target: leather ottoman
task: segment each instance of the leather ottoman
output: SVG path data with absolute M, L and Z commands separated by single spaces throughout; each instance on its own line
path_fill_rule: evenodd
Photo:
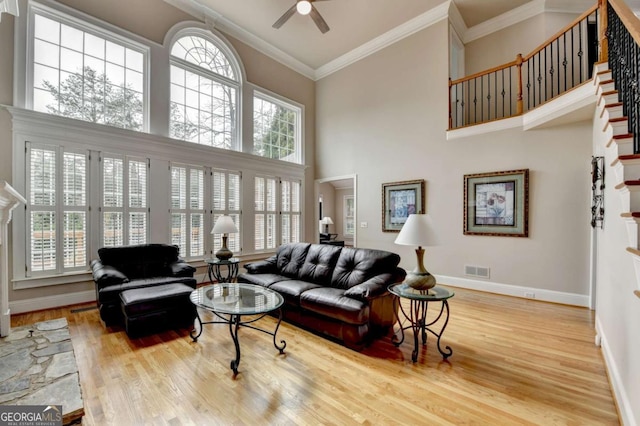
M 172 283 L 128 290 L 120 293 L 121 306 L 126 331 L 130 338 L 170 328 L 186 328 L 192 326 L 196 315 L 196 309 L 189 297 L 194 288 L 181 283 Z

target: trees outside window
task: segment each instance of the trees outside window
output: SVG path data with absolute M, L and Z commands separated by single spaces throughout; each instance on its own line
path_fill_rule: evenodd
M 105 31 L 99 34 L 74 25 L 70 19 L 44 11 L 39 11 L 37 7 L 34 16 L 33 61 L 33 95 L 32 102 L 34 110 L 95 123 L 103 124 L 138 131 L 145 131 L 145 113 L 146 79 L 145 66 L 147 53 L 146 49 L 126 43 Z
M 231 57 L 222 51 L 222 42 L 215 42 L 203 34 L 199 35 L 192 34 L 181 37 L 173 44 L 171 52 L 170 136 L 174 138 L 223 149 L 240 150 L 239 131 L 238 104 L 240 89 L 237 66 Z
M 254 155 L 296 163 L 301 163 L 300 108 L 290 105 L 257 92 L 254 97 L 253 120 L 254 124 L 253 149 Z

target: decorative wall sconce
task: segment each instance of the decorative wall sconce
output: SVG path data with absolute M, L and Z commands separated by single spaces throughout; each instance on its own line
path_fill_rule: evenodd
M 603 228 L 604 210 L 604 193 L 605 183 L 604 179 L 605 175 L 604 164 L 604 157 L 600 156 L 593 156 L 591 161 L 592 169 L 592 200 L 591 215 L 592 213 L 591 225 L 594 229 L 596 227 Z

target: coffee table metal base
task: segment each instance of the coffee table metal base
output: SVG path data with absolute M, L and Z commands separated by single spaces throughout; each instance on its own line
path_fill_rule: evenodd
M 286 346 L 285 340 L 281 340 L 278 346 L 276 337 L 282 318 L 282 311 L 279 307 L 278 312 L 278 322 L 273 332 L 251 325 L 270 313 L 265 313 L 256 318 L 251 319 L 247 321 L 242 321 L 242 314 L 230 314 L 226 315 L 215 312 L 212 313 L 221 320 L 205 321 L 201 320 L 199 313 L 197 313 L 196 319 L 199 325 L 197 328 L 197 334 L 195 327 L 189 334 L 195 343 L 202 333 L 204 324 L 228 324 L 230 334 L 235 346 L 236 354 L 235 359 L 230 361 L 230 368 L 237 376 L 241 353 L 238 332 L 240 327 L 247 327 L 273 336 L 273 342 L 274 346 L 282 355 Z

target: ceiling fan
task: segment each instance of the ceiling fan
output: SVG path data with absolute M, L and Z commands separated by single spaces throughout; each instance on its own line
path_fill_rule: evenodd
M 294 15 L 296 11 L 301 15 L 305 15 L 309 14 L 318 28 L 323 34 L 329 31 L 329 26 L 314 6 L 313 3 L 317 1 L 328 1 L 326 0 L 297 0 L 295 4 L 289 9 L 273 24 L 273 28 L 278 29 Z

